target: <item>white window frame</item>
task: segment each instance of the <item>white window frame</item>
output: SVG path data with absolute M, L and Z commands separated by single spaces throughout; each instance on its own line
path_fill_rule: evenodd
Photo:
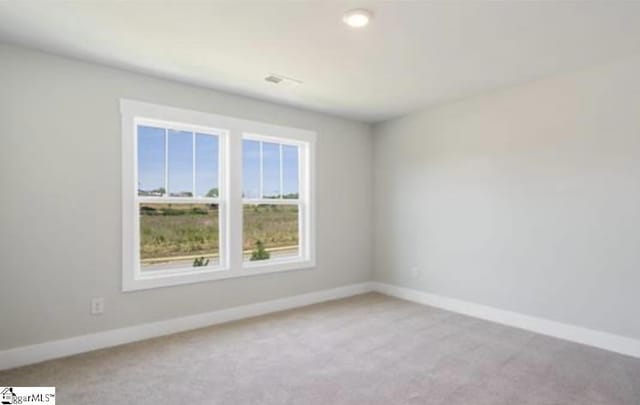
M 121 99 L 120 104 L 122 127 L 122 291 L 130 291 L 285 271 L 314 268 L 316 264 L 315 247 L 315 154 L 316 134 L 311 131 L 172 107 L 131 100 Z M 252 139 L 299 146 L 299 200 L 264 199 L 264 204 L 292 203 L 299 204 L 299 257 L 274 259 L 256 262 L 243 262 L 243 209 L 245 200 L 255 204 L 256 199 L 242 199 L 242 139 Z M 215 134 L 219 136 L 219 198 L 178 197 L 138 197 L 137 174 L 137 128 L 139 124 Z M 141 272 L 139 256 L 139 224 L 138 203 L 143 202 L 173 202 L 173 199 L 183 203 L 210 203 L 219 205 L 220 253 L 220 265 L 195 268 Z

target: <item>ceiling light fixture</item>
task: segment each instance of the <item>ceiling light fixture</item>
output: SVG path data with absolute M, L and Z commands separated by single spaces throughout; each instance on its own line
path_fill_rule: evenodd
M 345 13 L 343 17 L 343 22 L 348 25 L 355 28 L 361 28 L 367 26 L 373 16 L 371 12 L 365 9 L 353 9 Z

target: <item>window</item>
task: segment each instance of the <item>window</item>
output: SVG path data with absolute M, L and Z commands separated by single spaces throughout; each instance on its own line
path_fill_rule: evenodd
M 220 248 L 220 170 L 221 156 L 220 141 L 221 135 L 212 129 L 197 128 L 138 118 L 135 122 L 137 142 L 137 187 L 136 207 L 138 212 L 140 271 L 144 273 L 159 271 L 184 270 L 192 267 L 219 266 L 224 262 L 224 253 Z
M 121 100 L 123 147 L 123 290 L 134 290 L 226 278 L 313 267 L 315 263 L 314 253 L 313 178 L 313 149 L 315 134 L 308 131 L 126 100 Z
M 244 135 L 243 142 L 243 257 L 245 262 L 255 262 L 278 259 L 282 260 L 299 259 L 305 248 L 301 244 L 300 232 L 304 227 L 304 199 L 300 198 L 300 153 L 303 146 L 293 142 L 286 143 L 267 140 L 259 136 Z

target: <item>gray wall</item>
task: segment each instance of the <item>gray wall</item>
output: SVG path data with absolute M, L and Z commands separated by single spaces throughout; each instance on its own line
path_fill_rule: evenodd
M 368 125 L 185 85 L 8 46 L 0 45 L 0 174 L 1 178 L 0 213 L 0 350 L 99 331 L 209 311 L 366 281 L 371 278 L 371 170 L 372 142 Z M 309 271 L 298 271 L 126 293 L 121 293 L 121 193 L 120 184 L 121 166 L 119 101 L 122 97 L 317 131 L 317 269 Z M 105 296 L 107 312 L 102 316 L 89 316 L 90 297 Z
M 640 338 L 640 132 L 640 58 L 634 57 L 563 76 L 559 76 L 441 106 L 378 125 L 374 129 L 374 193 L 376 225 L 374 250 L 375 279 L 437 294 L 632 337 Z

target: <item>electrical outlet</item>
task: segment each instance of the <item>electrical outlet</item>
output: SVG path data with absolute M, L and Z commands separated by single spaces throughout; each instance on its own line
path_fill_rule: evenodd
M 415 280 L 421 280 L 423 277 L 423 271 L 419 266 L 415 266 L 411 268 L 411 277 Z
M 100 315 L 104 313 L 104 298 L 100 297 L 96 297 L 98 298 L 92 298 L 91 303 L 91 314 L 94 315 Z

